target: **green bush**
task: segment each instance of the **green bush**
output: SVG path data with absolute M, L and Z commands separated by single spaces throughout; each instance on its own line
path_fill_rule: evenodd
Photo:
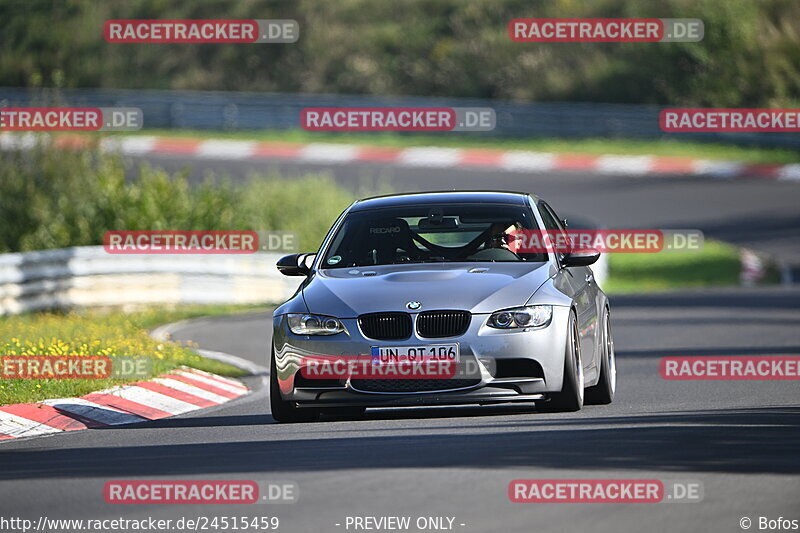
M 0 159 L 0 253 L 102 244 L 104 233 L 111 230 L 278 230 L 296 232 L 301 250 L 316 250 L 325 233 L 340 212 L 354 199 L 327 175 L 309 175 L 285 180 L 275 173 L 265 176 L 251 176 L 247 182 L 238 184 L 211 176 L 202 184 L 190 185 L 185 173 L 172 174 L 145 166 L 138 168 L 138 176 L 126 178 L 124 164 L 119 156 L 101 152 L 96 146 L 81 150 L 55 150 L 42 142 L 30 151 L 5 152 Z

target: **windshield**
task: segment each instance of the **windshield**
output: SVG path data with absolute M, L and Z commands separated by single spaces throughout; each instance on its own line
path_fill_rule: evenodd
M 441 262 L 542 262 L 548 260 L 545 253 L 514 253 L 508 248 L 514 230 L 538 229 L 530 209 L 520 206 L 498 205 L 468 205 L 446 204 L 368 210 L 350 213 L 337 231 L 319 268 L 338 268 L 410 263 Z

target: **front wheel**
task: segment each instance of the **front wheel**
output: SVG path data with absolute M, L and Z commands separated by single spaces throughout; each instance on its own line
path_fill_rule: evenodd
M 616 363 L 613 339 L 610 323 L 610 315 L 608 309 L 605 309 L 603 323 L 602 354 L 600 375 L 598 384 L 587 389 L 586 394 L 586 401 L 590 404 L 610 404 L 613 400 L 615 394 L 617 377 L 616 368 Z
M 584 403 L 584 375 L 581 356 L 576 314 L 571 311 L 569 320 L 567 340 L 565 348 L 563 385 L 560 392 L 552 394 L 547 402 L 543 405 L 544 410 L 564 412 L 577 411 L 581 409 Z
M 270 407 L 272 418 L 278 422 L 292 423 L 293 422 L 307 422 L 314 421 L 319 419 L 319 411 L 311 408 L 298 408 L 295 402 L 284 400 L 281 395 L 277 375 L 274 349 L 273 347 L 270 363 Z

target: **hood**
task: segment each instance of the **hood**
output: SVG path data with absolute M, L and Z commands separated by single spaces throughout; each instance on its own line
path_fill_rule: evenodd
M 409 264 L 319 270 L 303 289 L 303 296 L 310 312 L 348 318 L 371 312 L 407 311 L 406 302 L 417 301 L 423 304 L 419 311 L 442 309 L 468 310 L 475 314 L 490 313 L 499 309 L 525 304 L 533 294 L 552 274 L 548 263 L 473 263 Z

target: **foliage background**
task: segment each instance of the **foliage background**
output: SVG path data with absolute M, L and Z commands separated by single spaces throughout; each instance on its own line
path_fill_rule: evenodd
M 615 102 L 727 107 L 797 106 L 800 101 L 800 2 L 793 0 L 497 0 L 220 0 L 193 1 L 141 0 L 8 0 L 0 5 L 0 86 L 141 88 L 478 97 L 543 101 Z M 199 18 L 292 18 L 300 23 L 301 39 L 295 44 L 265 45 L 133 45 L 105 43 L 101 35 L 104 20 L 128 18 L 194 19 Z M 509 20 L 526 17 L 648 17 L 701 18 L 705 23 L 705 39 L 699 43 L 513 43 L 506 30 Z

